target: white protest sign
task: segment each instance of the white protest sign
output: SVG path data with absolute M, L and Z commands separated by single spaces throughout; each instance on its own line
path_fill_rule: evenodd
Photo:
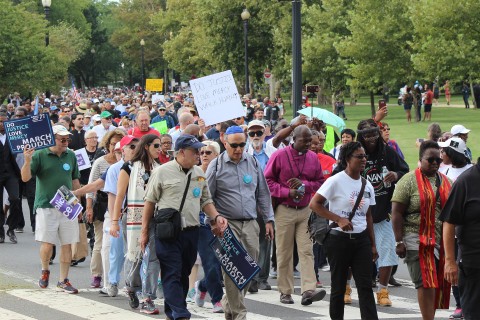
M 83 148 L 81 149 L 75 150 L 74 152 L 76 156 L 78 165 L 79 171 L 90 168 L 91 166 L 91 164 L 87 153 L 85 148 Z
M 155 95 L 152 95 L 152 104 L 155 104 L 161 101 L 164 101 L 165 99 L 164 95 L 157 94 L 153 94 Z
M 200 117 L 204 120 L 206 125 L 211 125 L 239 117 L 246 116 L 241 102 L 231 70 L 228 70 L 223 72 L 196 79 L 190 81 L 191 90 L 195 100 L 195 104 Z

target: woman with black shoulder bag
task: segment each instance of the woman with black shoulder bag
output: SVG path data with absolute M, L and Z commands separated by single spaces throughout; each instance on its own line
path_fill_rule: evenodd
M 327 179 L 314 196 L 310 203 L 310 208 L 318 215 L 332 221 L 329 232 L 324 242 L 324 246 L 331 269 L 330 317 L 335 320 L 344 319 L 344 297 L 349 267 L 351 268 L 358 292 L 360 308 L 361 319 L 372 320 L 378 319 L 373 292 L 371 285 L 372 269 L 372 262 L 378 258 L 375 242 L 371 212 L 371 206 L 375 205 L 375 196 L 373 186 L 360 175 L 365 168 L 367 156 L 360 142 L 351 142 L 341 147 L 340 158 L 345 170 Z M 329 203 L 329 209 L 323 205 L 327 199 Z

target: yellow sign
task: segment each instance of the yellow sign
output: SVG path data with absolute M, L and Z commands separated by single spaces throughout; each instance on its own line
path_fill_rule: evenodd
M 146 90 L 149 91 L 163 91 L 163 79 L 146 79 Z

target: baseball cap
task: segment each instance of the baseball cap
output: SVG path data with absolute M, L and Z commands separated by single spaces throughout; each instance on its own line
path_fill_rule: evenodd
M 93 120 L 95 122 L 100 121 L 101 119 L 100 115 L 96 114 L 90 119 Z
M 263 128 L 264 130 L 265 128 L 265 123 L 264 125 L 263 121 L 257 120 L 253 120 L 249 122 L 247 129 L 249 129 L 254 126 L 258 126 Z
M 121 117 L 123 117 L 129 115 L 129 113 L 125 111 L 121 113 L 120 116 Z
M 118 151 L 122 149 L 121 148 L 120 142 L 117 142 L 115 145 L 114 151 Z
M 92 118 L 92 115 L 88 112 L 87 111 L 84 115 L 85 118 Z
M 108 117 L 112 117 L 112 114 L 111 113 L 107 111 L 103 111 L 100 115 L 100 118 L 103 119 Z
M 120 149 L 124 149 L 122 148 L 125 147 L 125 146 L 130 144 L 134 141 L 136 141 L 140 140 L 132 135 L 127 135 L 122 138 L 119 143 L 120 143 Z
M 450 131 L 454 136 L 460 134 L 466 134 L 472 131 L 466 128 L 462 125 L 454 125 L 451 129 L 451 131 Z
M 58 107 L 54 106 L 51 106 L 50 109 L 52 111 L 58 110 Z M 48 107 L 46 104 L 45 107 Z
M 71 134 L 64 126 L 60 125 L 55 125 L 51 128 L 53 129 L 53 133 L 56 134 L 63 136 L 71 135 Z
M 93 99 L 93 103 L 99 103 L 100 102 L 99 99 L 95 98 Z
M 462 138 L 457 137 L 453 137 L 444 142 L 438 142 L 438 145 L 443 148 L 450 148 L 459 153 L 466 155 L 466 152 L 467 148 L 465 143 Z
M 202 143 L 195 137 L 196 136 L 184 134 L 186 135 L 180 135 L 177 139 L 175 145 L 175 151 L 177 151 L 181 149 L 190 148 L 199 149 L 205 146 L 206 145 Z

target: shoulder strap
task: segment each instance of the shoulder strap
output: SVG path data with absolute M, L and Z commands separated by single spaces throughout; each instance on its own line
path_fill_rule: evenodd
M 364 192 L 366 184 L 366 179 L 362 177 L 362 184 L 359 195 L 358 196 L 353 208 L 349 216 L 349 220 L 352 221 L 353 217 L 355 216 L 356 210 L 357 210 L 361 200 L 363 197 Z
M 189 173 L 187 177 L 187 182 L 186 187 L 184 191 L 181 203 L 179 210 L 180 214 L 181 213 L 185 202 L 187 193 L 189 188 L 191 178 L 191 174 L 193 173 Z

